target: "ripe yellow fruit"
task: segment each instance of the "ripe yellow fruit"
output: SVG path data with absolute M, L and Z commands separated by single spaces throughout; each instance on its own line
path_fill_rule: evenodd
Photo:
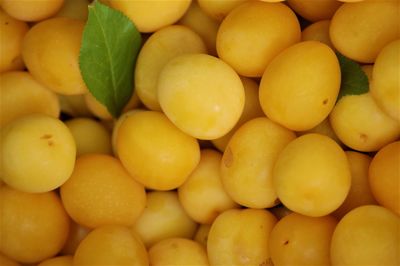
M 93 119 L 89 118 L 76 118 L 65 121 L 65 125 L 69 128 L 74 138 L 77 148 L 77 157 L 83 154 L 92 153 L 99 153 L 110 154 L 112 153 L 111 142 L 111 134 L 105 127 L 105 126 Z
M 273 265 L 330 265 L 330 245 L 332 235 L 337 223 L 336 219 L 330 216 L 314 217 L 309 217 L 296 213 L 292 213 L 280 219 L 271 231 L 269 241 L 269 248 Z
M 1 170 L 2 180 L 13 188 L 24 191 L 37 193 L 50 191 L 62 185 L 70 176 L 75 166 L 76 148 L 75 143 L 72 135 L 63 122 L 55 118 L 41 114 L 34 114 L 22 117 L 9 124 L 6 128 L 2 129 L 0 142 L 1 156 Z
M 373 63 L 383 47 L 390 42 L 400 37 L 399 18 L 400 2 L 396 0 L 365 0 L 365 1 L 354 3 L 345 3 L 339 8 L 331 19 L 330 34 L 331 41 L 336 49 L 342 54 L 354 60 L 365 63 Z
M 222 21 L 232 10 L 249 0 L 226 0 L 222 1 L 204 0 L 197 0 L 198 4 L 203 11 L 209 16 L 214 19 L 218 21 Z
M 328 118 L 324 119 L 321 123 L 314 127 L 310 129 L 309 130 L 296 132 L 298 136 L 299 136 L 310 133 L 316 133 L 324 135 L 329 137 L 335 141 L 340 145 L 343 146 L 343 144 L 339 138 L 338 138 L 331 125 L 329 120 L 329 116 Z
M 146 198 L 144 187 L 132 178 L 123 167 L 120 161 L 108 155 L 98 154 L 89 154 L 78 157 L 74 170 L 70 178 L 61 188 L 61 196 L 65 209 L 74 221 L 89 228 L 93 228 L 109 224 L 124 225 L 129 226 L 134 224 L 136 220 L 145 208 Z
M 57 13 L 54 17 L 66 17 L 76 19 L 87 20 L 88 16 L 88 5 L 89 5 L 91 1 L 89 0 L 63 0 L 65 1 L 62 7 Z
M 61 110 L 61 112 L 68 115 L 72 117 L 91 117 L 92 115 L 87 106 L 84 99 L 84 95 L 64 95 L 58 94 L 59 101 Z
M 351 185 L 350 190 L 345 200 L 339 208 L 332 213 L 332 215 L 339 219 L 340 219 L 347 213 L 353 209 L 360 206 L 365 205 L 377 204 L 371 191 L 369 182 L 368 177 L 368 170 L 370 166 L 371 159 L 368 155 L 354 151 L 346 151 L 346 155 L 349 162 L 351 174 Z
M 5 266 L 19 266 L 21 265 L 17 262 L 7 257 L 3 254 L 0 253 L 0 265 Z
M 400 137 L 400 125 L 398 122 L 387 115 L 378 107 L 370 92 L 359 95 L 348 95 L 341 98 L 336 104 L 329 116 L 332 127 L 339 139 L 346 145 L 354 150 L 366 152 L 376 151 Z
M 400 265 L 400 219 L 397 215 L 383 207 L 374 205 L 365 205 L 352 210 L 341 219 L 335 229 L 332 237 L 331 246 L 331 262 L 333 266 L 360 265 Z
M 336 0 L 321 0 L 315 1 L 293 0 L 287 0 L 288 5 L 297 13 L 302 17 L 309 21 L 315 22 L 332 18 L 336 11 L 342 4 Z
M 192 2 L 189 8 L 182 18 L 179 20 L 178 24 L 186 26 L 190 28 L 200 36 L 203 40 L 205 44 L 210 55 L 217 56 L 216 47 L 216 39 L 217 33 L 220 23 L 216 20 L 207 15 L 198 5 L 197 1 L 192 1 Z
M 46 114 L 55 118 L 58 118 L 60 113 L 60 105 L 56 94 L 39 83 L 34 79 L 30 73 L 22 71 L 13 71 L 0 74 L 0 126 L 2 127 L 16 119 L 29 114 L 36 113 Z
M 22 51 L 23 59 L 29 71 L 35 79 L 57 93 L 70 95 L 75 94 L 82 94 L 88 91 L 82 78 L 79 67 L 79 53 L 84 25 L 84 21 L 67 18 L 53 18 L 35 24 L 29 31 L 24 38 Z M 37 3 L 37 1 L 29 1 Z
M 173 24 L 179 20 L 190 6 L 191 0 L 169 1 L 137 1 L 115 0 L 108 0 L 110 6 L 124 13 L 128 17 L 130 18 L 140 32 L 145 32 L 147 33 L 156 31 L 163 27 Z
M 370 88 L 371 94 L 378 105 L 383 111 L 398 122 L 400 123 L 400 63 L 399 65 L 400 57 L 400 39 L 389 43 L 380 51 L 373 66 L 372 76 L 373 76 Z
M 146 247 L 150 247 L 154 244 L 162 240 L 173 237 L 192 238 L 196 231 L 197 225 L 187 214 L 179 201 L 177 193 L 174 191 L 153 191 L 147 193 L 147 200 L 146 207 L 144 211 L 132 227 L 131 230 L 137 233 L 143 241 Z
M 328 46 L 322 43 L 314 41 L 306 41 L 293 45 L 285 50 L 273 59 L 266 69 L 261 80 L 259 94 L 261 106 L 265 114 L 272 120 L 292 130 L 301 131 L 311 129 L 320 123 L 328 116 L 335 104 L 339 92 L 341 79 L 339 62 L 333 50 Z
M 296 137 L 294 133 L 287 129 L 273 122 L 265 117 L 250 120 L 239 128 L 232 137 L 223 155 L 220 165 L 221 176 L 223 185 L 226 191 L 232 198 L 236 202 L 244 206 L 252 208 L 267 208 L 275 206 L 279 203 L 272 181 L 272 170 L 278 155 L 284 147 Z
M 221 181 L 220 170 L 220 163 L 222 156 L 222 154 L 214 150 L 208 149 L 203 149 L 201 152 L 201 158 L 199 163 L 185 182 L 178 189 L 179 200 L 185 210 L 192 219 L 199 223 L 206 224 L 211 224 L 219 214 L 228 209 L 239 207 L 230 197 L 225 191 Z
M 293 11 L 288 7 L 281 3 L 270 3 L 259 1 L 249 1 L 236 8 L 224 19 L 219 28 L 216 41 L 218 56 L 230 65 L 241 75 L 248 77 L 261 77 L 265 69 L 271 60 L 279 53 L 286 48 L 300 41 L 301 32 L 299 23 Z M 222 1 L 209 1 L 212 2 L 224 2 Z
M 400 215 L 400 190 L 398 189 L 400 186 L 400 141 L 396 141 L 385 146 L 377 152 L 373 158 L 369 167 L 369 183 L 372 193 L 379 204 Z
M 149 264 L 147 251 L 140 238 L 126 227 L 118 225 L 106 225 L 95 229 L 88 234 L 81 242 L 77 249 L 73 259 L 73 265 L 80 266 L 87 266 L 91 265 L 95 266 L 102 265 L 123 265 L 144 266 L 148 266 Z
M 241 77 L 242 82 L 244 87 L 245 97 L 245 102 L 243 111 L 238 121 L 234 127 L 228 133 L 221 137 L 216 139 L 210 140 L 216 148 L 223 152 L 225 149 L 229 141 L 237 129 L 246 122 L 254 118 L 259 117 L 263 117 L 265 116 L 261 108 L 259 100 L 258 91 L 258 84 L 253 80 L 249 78 Z
M 139 53 L 137 58 L 134 77 L 135 79 L 135 89 L 140 99 L 147 108 L 157 111 L 162 111 L 157 98 L 157 85 L 159 74 L 168 61 L 179 55 L 191 53 L 206 53 L 206 48 L 204 43 L 200 36 L 190 29 L 184 26 L 178 25 L 173 25 L 161 29 L 150 36 L 144 44 Z
M 331 48 L 334 49 L 334 47 L 330 39 L 329 32 L 330 24 L 330 20 L 320 20 L 310 25 L 303 29 L 302 34 L 302 41 L 319 41 L 327 45 Z
M 160 74 L 158 82 L 158 97 L 162 110 L 171 121 L 184 132 L 198 139 L 214 139 L 223 136 L 231 130 L 240 118 L 244 107 L 244 90 L 242 82 L 236 72 L 222 60 L 212 56 L 204 54 L 188 54 L 175 57 L 167 63 Z
M 73 266 L 73 256 L 69 255 L 70 256 L 59 256 L 44 260 L 36 266 Z
M 19 20 L 26 21 L 38 21 L 46 19 L 51 17 L 57 13 L 64 4 L 64 0 L 43 0 L 37 1 L 15 0 L 2 0 L 0 3 L 2 9 L 15 18 Z
M 7 186 L 0 186 L 0 208 L 1 220 L 0 233 L 1 237 L 0 246 L 0 252 L 14 260 L 23 263 L 37 263 L 45 259 L 55 256 L 62 248 L 68 236 L 69 224 L 69 218 L 64 209 L 59 198 L 55 192 L 35 193 L 28 193 L 15 190 Z
M 28 25 L 24 22 L 16 19 L 10 16 L 0 9 L 0 33 L 1 39 L 0 44 L 0 73 L 2 72 L 16 70 L 22 70 L 24 67 L 21 54 L 22 48 L 22 42 L 25 35 L 29 29 Z
M 159 190 L 168 190 L 177 188 L 184 182 L 199 162 L 200 158 L 200 149 L 197 140 L 181 131 L 162 113 L 153 111 L 142 111 L 135 112 L 123 120 L 119 128 L 116 142 L 118 155 L 123 165 L 133 177 L 147 188 Z
M 161 241 L 153 245 L 149 250 L 149 257 L 150 265 L 154 266 L 171 265 L 186 265 L 207 266 L 209 265 L 208 261 L 207 254 L 205 247 L 195 241 L 183 238 L 170 238 Z
M 211 265 L 269 265 L 270 255 L 268 241 L 269 236 L 272 229 L 276 223 L 276 219 L 269 211 L 261 209 L 233 209 L 220 214 L 213 223 L 210 230 L 207 243 L 207 251 L 209 259 Z
M 345 154 L 341 147 L 329 137 L 319 134 L 311 133 L 299 137 L 288 144 L 280 153 L 274 166 L 273 173 L 273 179 L 274 187 L 279 199 L 287 208 L 300 214 L 315 217 L 324 216 L 332 212 L 342 204 L 346 197 L 349 191 L 351 183 L 351 177 L 349 165 Z

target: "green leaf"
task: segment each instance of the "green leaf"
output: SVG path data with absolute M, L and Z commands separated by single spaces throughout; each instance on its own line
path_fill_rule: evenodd
M 83 34 L 79 60 L 80 68 L 83 79 L 92 95 L 100 102 L 107 107 L 108 111 L 115 117 L 119 116 L 123 108 L 130 98 L 133 92 L 133 73 L 137 55 L 141 45 L 141 36 L 132 21 L 120 12 L 104 5 L 95 0 L 89 7 L 89 13 L 88 20 L 85 26 Z
M 341 72 L 341 85 L 339 94 L 337 100 L 344 96 L 349 95 L 357 95 L 367 93 L 369 90 L 369 84 L 368 79 L 365 73 L 362 69 L 359 64 L 344 56 L 339 53 L 336 53 L 339 61 Z

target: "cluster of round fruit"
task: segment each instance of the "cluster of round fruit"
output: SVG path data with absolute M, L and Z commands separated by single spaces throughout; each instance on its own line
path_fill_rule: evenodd
M 79 53 L 89 0 L 0 0 L 0 7 L 0 157 L 0 265 L 141 265 L 400 265 L 400 0 L 286 0 L 190 0 L 170 1 L 102 0 L 108 7 L 119 10 L 131 19 L 146 40 L 139 53 L 134 73 L 134 93 L 120 117 L 114 119 L 104 106 L 89 93 L 79 69 Z M 369 80 L 369 92 L 357 93 L 358 82 L 363 78 L 356 71 L 345 78 L 336 51 L 359 64 Z M 345 95 L 338 98 L 340 87 L 351 87 Z

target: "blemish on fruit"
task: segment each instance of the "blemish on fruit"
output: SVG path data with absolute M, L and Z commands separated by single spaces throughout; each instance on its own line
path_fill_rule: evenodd
M 52 135 L 50 134 L 43 134 L 45 135 L 41 136 L 41 139 L 48 139 L 52 138 Z
M 328 103 L 328 99 L 324 99 L 322 103 L 324 104 L 322 105 L 326 105 Z
M 368 136 L 366 134 L 362 133 L 361 132 L 359 136 L 361 140 L 361 141 L 366 142 L 368 138 Z
M 289 240 L 286 240 L 284 243 L 284 245 L 288 245 L 289 244 Z

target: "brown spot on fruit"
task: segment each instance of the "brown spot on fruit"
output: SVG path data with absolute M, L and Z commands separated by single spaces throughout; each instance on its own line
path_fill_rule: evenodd
M 228 167 L 232 166 L 234 160 L 233 155 L 231 148 L 228 147 L 223 156 L 223 162 L 225 166 L 225 167 L 230 168 Z

